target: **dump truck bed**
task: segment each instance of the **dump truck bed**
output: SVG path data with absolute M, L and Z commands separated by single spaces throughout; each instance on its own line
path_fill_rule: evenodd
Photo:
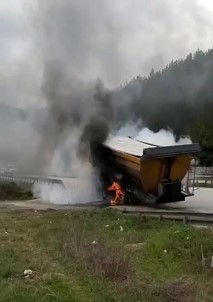
M 122 181 L 124 192 L 129 187 L 133 188 L 134 191 L 138 190 L 144 194 L 155 196 L 158 203 L 176 202 L 184 200 L 188 193 L 182 191 L 182 181 L 189 170 L 192 158 L 198 154 L 200 150 L 199 144 L 193 144 L 169 146 L 161 147 L 147 143 L 138 141 L 129 137 L 116 137 L 110 136 L 107 141 L 93 148 L 93 157 L 98 159 L 98 163 L 103 175 L 107 176 L 108 179 L 113 179 L 114 175 L 122 175 Z
M 143 155 L 143 151 L 148 148 L 155 148 L 155 146 L 151 146 L 151 144 L 143 143 L 137 140 L 133 139 L 129 137 L 114 136 L 110 136 L 107 140 L 107 141 L 103 143 L 104 146 L 110 148 L 110 149 L 115 151 L 124 153 L 138 157 L 140 157 Z

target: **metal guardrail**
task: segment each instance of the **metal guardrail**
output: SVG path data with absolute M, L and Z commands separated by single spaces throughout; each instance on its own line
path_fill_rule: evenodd
M 9 183 L 13 182 L 19 184 L 25 184 L 32 185 L 36 183 L 40 183 L 53 184 L 63 185 L 63 183 L 61 180 L 44 177 L 38 176 L 21 175 L 9 173 L 0 173 L 0 182 L 3 183 Z
M 196 173 L 195 174 L 194 185 L 196 186 L 203 187 L 201 186 L 208 187 L 212 187 L 213 185 L 213 167 L 206 167 L 196 166 L 195 169 Z
M 167 209 L 142 209 L 142 208 L 119 206 L 121 207 L 116 207 L 116 211 L 120 211 L 124 214 L 138 214 L 144 217 L 148 217 L 157 218 L 160 220 L 166 219 L 170 220 L 181 221 L 184 223 L 194 224 L 206 226 L 213 226 L 213 213 L 192 212 L 188 211 L 173 210 Z
M 213 176 L 209 175 L 198 175 L 195 177 L 194 184 L 195 186 L 199 186 L 202 187 L 202 185 L 206 186 L 211 185 L 209 186 L 213 186 Z
M 196 166 L 196 174 L 198 175 L 202 175 L 206 176 L 208 175 L 213 176 L 213 167 L 204 167 Z
M 55 178 L 44 177 L 40 176 L 22 175 L 10 173 L 0 173 L 0 183 L 8 183 L 13 182 L 19 184 L 25 184 L 32 185 L 36 183 L 56 184 L 63 186 L 63 181 Z M 209 186 L 213 186 L 213 176 L 211 175 L 196 175 L 194 181 L 194 185 L 197 186 L 201 187 L 203 186 L 207 187 Z M 192 185 L 189 182 L 189 186 Z

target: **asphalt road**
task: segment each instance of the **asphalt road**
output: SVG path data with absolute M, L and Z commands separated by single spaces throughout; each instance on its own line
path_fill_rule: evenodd
M 194 211 L 213 213 L 213 189 L 207 188 L 198 188 L 195 192 L 194 196 L 186 198 L 186 200 L 182 202 L 172 203 L 167 204 L 163 206 L 164 208 L 168 207 L 170 208 Z M 42 210 L 51 208 L 54 209 L 58 209 L 63 208 L 62 205 L 54 205 L 44 201 L 34 200 L 27 202 L 20 202 L 2 203 L 0 207 L 1 207 L 0 212 L 5 208 L 13 208 L 13 207 L 33 209 L 42 209 Z M 56 178 L 62 180 L 66 188 L 74 192 L 79 190 L 79 180 L 74 178 Z M 84 190 L 86 188 L 84 182 L 81 181 L 81 190 Z M 84 205 L 89 206 L 89 203 Z M 63 205 L 67 208 L 69 207 L 65 205 Z M 70 206 L 72 209 L 72 204 Z
M 213 189 L 207 188 L 200 188 L 195 190 L 195 195 L 191 197 L 187 197 L 185 201 L 172 204 L 167 204 L 168 207 L 172 207 L 180 209 L 191 210 L 195 211 L 208 212 L 213 213 Z
M 213 189 L 203 188 L 198 189 L 200 190 L 195 191 L 195 196 L 187 198 L 185 202 L 174 203 L 163 205 L 163 208 L 172 208 L 181 210 L 213 213 Z M 62 209 L 66 210 L 71 209 L 78 209 L 83 206 L 61 205 L 51 204 L 51 203 L 39 200 L 30 200 L 28 201 L 24 201 L 2 202 L 0 204 L 0 212 L 4 212 L 22 210 L 20 211 L 31 210 L 50 210 L 48 209 L 57 210 Z M 84 207 L 88 209 L 92 209 L 95 204 L 84 204 Z M 121 208 L 121 206 L 118 207 Z M 147 205 L 146 208 L 147 210 Z
M 213 214 L 213 189 L 209 188 L 197 188 L 194 193 L 195 195 L 191 197 L 187 197 L 184 202 L 170 203 L 163 206 L 168 207 L 169 207 L 181 209 L 186 210 L 200 211 L 207 212 L 212 212 Z M 66 188 L 78 189 L 78 181 L 77 179 L 67 178 L 60 178 L 63 182 Z

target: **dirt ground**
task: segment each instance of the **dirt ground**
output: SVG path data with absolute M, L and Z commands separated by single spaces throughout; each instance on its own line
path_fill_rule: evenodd
M 57 205 L 42 201 L 39 199 L 32 199 L 34 200 L 20 201 L 1 201 L 0 204 L 0 212 L 5 212 L 18 211 L 22 212 L 27 211 L 41 211 L 56 210 L 83 209 L 81 208 L 86 209 L 93 208 L 97 206 L 101 206 L 102 205 L 94 203 L 83 205 Z M 107 206 L 103 204 L 102 206 L 103 206 Z

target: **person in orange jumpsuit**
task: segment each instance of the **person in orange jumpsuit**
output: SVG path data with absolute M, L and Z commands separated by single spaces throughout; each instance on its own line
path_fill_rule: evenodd
M 112 185 L 109 187 L 108 188 L 109 191 L 114 191 L 115 193 L 115 197 L 111 200 L 110 204 L 112 205 L 110 206 L 116 206 L 114 205 L 121 204 L 123 202 L 124 194 L 121 187 L 118 183 L 114 181 Z

